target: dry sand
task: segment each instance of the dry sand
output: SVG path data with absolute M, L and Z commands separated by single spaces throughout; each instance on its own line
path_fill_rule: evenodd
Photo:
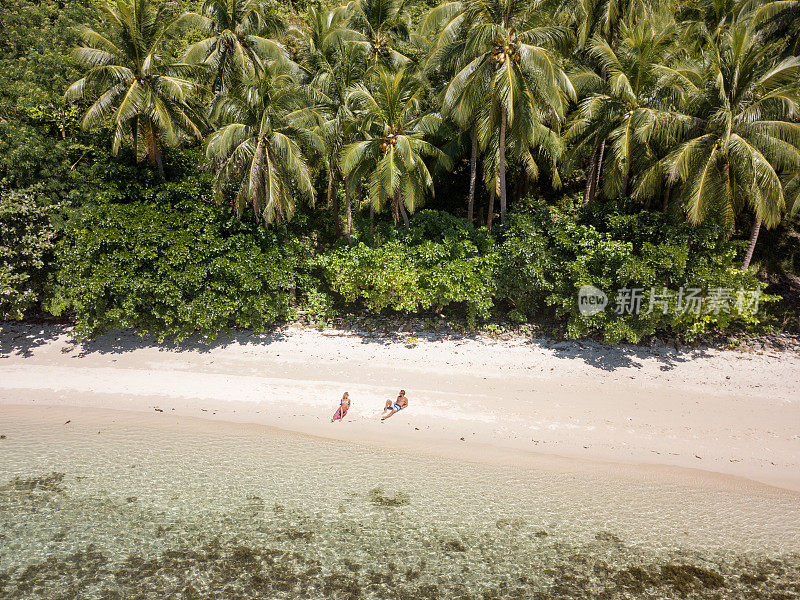
M 563 457 L 581 468 L 666 474 L 676 472 L 706 482 L 724 480 L 728 486 L 747 488 L 754 482 L 800 492 L 800 356 L 790 352 L 757 354 L 707 349 L 680 352 L 668 347 L 609 347 L 595 343 L 556 343 L 544 339 L 501 341 L 484 338 L 440 338 L 435 335 L 411 334 L 421 341 L 409 348 L 400 338 L 330 330 L 320 331 L 292 327 L 269 335 L 238 335 L 208 346 L 193 344 L 177 347 L 140 338 L 129 332 L 117 332 L 84 344 L 73 345 L 65 328 L 5 323 L 0 334 L 0 435 L 3 418 L 12 418 L 11 405 L 37 404 L 75 407 L 75 418 L 80 418 L 79 406 L 158 412 L 166 418 L 175 415 L 265 424 L 306 434 L 486 462 L 518 463 L 533 460 L 557 466 Z M 378 419 L 386 399 L 395 397 L 399 388 L 406 388 L 411 406 L 382 424 Z M 329 423 L 343 391 L 349 391 L 354 404 L 343 423 Z

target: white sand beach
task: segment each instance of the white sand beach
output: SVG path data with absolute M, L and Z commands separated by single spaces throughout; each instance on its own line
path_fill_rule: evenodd
M 258 423 L 306 434 L 479 462 L 530 463 L 554 468 L 605 469 L 624 475 L 691 478 L 701 483 L 770 491 L 767 486 L 800 492 L 800 356 L 792 352 L 747 353 L 708 349 L 680 351 L 665 346 L 648 348 L 528 339 L 457 338 L 415 333 L 418 343 L 411 348 L 398 337 L 292 327 L 267 335 L 238 335 L 207 345 L 193 344 L 177 347 L 141 338 L 130 332 L 118 332 L 75 346 L 64 327 L 4 323 L 0 339 L 0 433 L 15 404 L 74 407 L 73 421 L 80 418 L 80 406 L 154 412 L 164 417 L 191 416 L 212 420 Z M 410 406 L 384 423 L 378 419 L 386 399 L 394 398 L 401 387 L 407 390 Z M 343 423 L 329 423 L 343 391 L 350 391 L 352 407 Z

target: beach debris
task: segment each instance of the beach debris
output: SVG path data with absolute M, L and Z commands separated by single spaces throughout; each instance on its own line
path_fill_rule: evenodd
M 154 408 L 154 409 L 156 412 L 160 412 L 162 413 L 164 412 L 163 409 L 158 408 Z
M 66 425 L 67 424 L 71 423 L 71 420 L 67 420 L 64 424 Z
M 6 439 L 8 437 L 4 434 L 0 435 L 0 440 Z

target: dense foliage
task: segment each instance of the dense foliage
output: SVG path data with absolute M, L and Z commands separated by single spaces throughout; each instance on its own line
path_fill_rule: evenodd
M 523 316 L 533 318 L 549 309 L 552 317 L 565 323 L 567 337 L 581 337 L 597 330 L 609 343 L 624 340 L 635 342 L 658 331 L 692 336 L 714 328 L 722 331 L 757 323 L 754 303 L 749 301 L 753 292 L 760 293 L 764 287 L 751 272 L 741 270 L 736 263 L 737 243 L 727 241 L 710 227 L 693 228 L 687 224 L 674 224 L 662 213 L 646 211 L 625 212 L 614 206 L 604 206 L 595 213 L 585 210 L 578 220 L 556 208 L 537 201 L 512 216 L 501 246 L 497 277 L 500 295 L 509 299 Z M 641 290 L 641 309 L 638 313 L 607 310 L 588 316 L 579 312 L 578 293 L 583 285 L 594 286 L 608 293 L 611 307 L 615 308 L 617 290 Z M 681 310 L 681 287 L 687 296 L 689 288 L 701 289 L 703 295 L 714 290 L 731 291 L 726 305 L 698 311 Z M 649 293 L 651 289 L 657 294 L 651 310 Z M 736 302 L 740 293 L 745 295 L 744 301 Z M 761 304 L 770 299 L 761 296 Z
M 262 331 L 277 321 L 291 317 L 298 269 L 306 250 L 295 241 L 278 239 L 275 233 L 239 221 L 209 204 L 196 201 L 197 195 L 203 193 L 202 181 L 188 179 L 180 184 L 167 184 L 151 197 L 130 204 L 102 203 L 84 212 L 74 214 L 65 226 L 58 254 L 57 292 L 51 301 L 51 310 L 57 314 L 67 310 L 76 316 L 77 334 L 89 336 L 114 328 L 131 327 L 163 337 L 170 334 L 182 339 L 196 331 L 207 337 L 214 337 L 221 331 L 236 327 Z
M 779 1 L 608 2 L 483 0 L 355 0 L 339 5 L 283 4 L 266 0 L 98 0 L 89 4 L 51 0 L 0 0 L 0 176 L 3 228 L 0 250 L 1 317 L 14 319 L 38 307 L 75 319 L 81 336 L 125 325 L 162 336 L 213 335 L 234 327 L 260 330 L 304 312 L 322 321 L 341 311 L 391 312 L 446 311 L 473 324 L 493 318 L 545 322 L 571 338 L 599 334 L 609 341 L 634 340 L 660 332 L 681 336 L 765 326 L 772 297 L 762 297 L 758 313 L 741 296 L 776 288 L 783 296 L 782 325 L 797 328 L 797 316 L 785 311 L 798 292 L 796 248 L 800 184 L 800 23 L 796 3 Z M 614 311 L 619 290 L 658 290 L 662 310 Z M 684 287 L 708 296 L 727 290 L 725 310 L 681 311 Z M 609 306 L 593 316 L 581 313 L 577 291 L 588 284 L 608 293 Z
M 38 205 L 30 194 L 16 191 L 0 192 L 0 319 L 21 319 L 27 310 L 35 306 L 42 298 L 46 283 L 45 276 L 54 247 L 55 231 L 51 222 L 51 210 Z
M 352 246 L 344 246 L 320 256 L 316 263 L 324 268 L 324 276 L 330 288 L 347 302 L 363 301 L 364 307 L 373 312 L 379 312 L 387 308 L 410 313 L 426 310 L 441 312 L 444 307 L 461 308 L 473 325 L 476 318 L 487 319 L 495 289 L 492 270 L 496 257 L 491 237 L 448 215 L 432 211 L 423 211 L 414 218 L 409 231 L 378 246 L 371 246 L 362 242 Z

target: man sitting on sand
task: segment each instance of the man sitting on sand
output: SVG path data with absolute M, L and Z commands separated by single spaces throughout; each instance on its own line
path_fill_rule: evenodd
M 381 417 L 381 422 L 408 406 L 408 400 L 405 395 L 405 390 L 400 390 L 399 396 L 393 404 L 391 400 L 387 400 L 384 410 L 384 414 L 388 411 L 388 414 L 385 414 Z

